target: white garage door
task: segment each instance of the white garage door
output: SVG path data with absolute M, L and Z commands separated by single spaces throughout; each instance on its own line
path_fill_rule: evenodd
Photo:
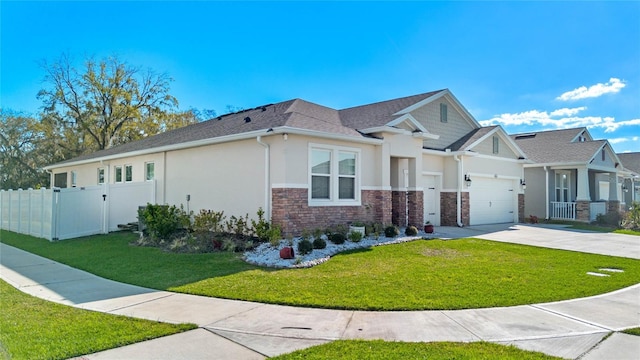
M 472 185 L 470 189 L 470 225 L 502 223 L 511 223 L 515 221 L 516 209 L 514 208 L 516 203 L 516 194 L 512 180 L 476 177 L 472 179 Z
M 423 178 L 423 182 L 424 194 L 423 198 L 424 206 L 424 218 L 425 224 L 428 220 L 434 225 L 439 227 L 440 223 L 437 198 L 438 194 L 436 187 L 436 176 L 428 176 L 424 175 Z

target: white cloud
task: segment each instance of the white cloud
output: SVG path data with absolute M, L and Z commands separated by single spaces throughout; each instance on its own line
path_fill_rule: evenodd
M 519 113 L 509 113 L 501 114 L 487 120 L 480 121 L 481 126 L 487 126 L 499 124 L 504 126 L 539 125 L 559 129 L 582 127 L 593 128 L 601 128 L 608 133 L 616 131 L 621 127 L 640 125 L 640 119 L 634 119 L 616 122 L 614 117 L 588 116 L 575 116 L 577 113 L 586 109 L 586 107 L 579 107 L 577 108 L 566 108 L 555 110 L 549 113 L 545 111 L 532 110 Z
M 564 93 L 555 99 L 564 101 L 575 100 L 587 98 L 598 97 L 608 93 L 617 93 L 627 85 L 618 78 L 610 78 L 608 83 L 599 83 L 588 87 L 584 86 L 579 87 L 575 89 Z

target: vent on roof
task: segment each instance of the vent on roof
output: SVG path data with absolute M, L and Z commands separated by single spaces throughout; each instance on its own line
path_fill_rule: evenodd
M 247 117 L 244 118 L 244 122 L 247 123 L 251 122 L 251 118 L 247 116 Z
M 267 111 L 266 106 L 262 106 L 261 108 L 262 112 L 266 111 L 266 109 Z
M 514 138 L 517 140 L 524 139 L 534 138 L 536 135 L 536 133 L 529 133 L 525 134 L 518 135 Z

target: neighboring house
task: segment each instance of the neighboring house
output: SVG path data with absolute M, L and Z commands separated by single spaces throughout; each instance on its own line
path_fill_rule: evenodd
M 571 129 L 536 132 L 511 135 L 516 144 L 525 152 L 532 163 L 525 164 L 526 196 L 525 214 L 550 219 L 574 220 L 586 222 L 595 220 L 596 215 L 621 210 L 622 188 L 622 178 L 629 175 L 607 140 L 594 140 L 586 128 L 574 128 Z
M 525 154 L 500 126 L 482 127 L 447 89 L 347 109 L 337 110 L 298 99 L 267 105 L 222 116 L 203 122 L 48 166 L 55 187 L 86 186 L 107 183 L 155 181 L 157 203 L 188 205 L 191 210 L 203 209 L 224 210 L 226 215 L 254 215 L 261 206 L 273 222 L 281 225 L 286 233 L 298 233 L 303 230 L 356 221 L 420 225 L 427 221 L 440 225 L 461 225 L 516 222 L 523 219 L 524 197 L 521 184 Z
M 622 200 L 626 207 L 630 207 L 633 202 L 640 202 L 640 152 L 634 152 L 632 153 L 619 153 L 617 154 L 628 174 L 628 176 L 624 177 L 622 188 Z

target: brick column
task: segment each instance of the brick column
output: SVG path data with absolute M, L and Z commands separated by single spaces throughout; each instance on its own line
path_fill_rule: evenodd
M 407 211 L 407 198 L 406 191 L 392 191 L 392 224 L 400 226 L 405 226 L 407 222 L 406 209 Z
M 578 200 L 576 202 L 576 213 L 575 217 L 577 221 L 585 222 L 589 222 L 590 220 L 590 201 Z
M 620 211 L 620 206 L 621 202 L 618 200 L 611 200 L 607 202 L 607 213 L 619 213 Z
M 420 229 L 424 223 L 424 201 L 423 199 L 424 195 L 423 191 L 408 191 L 408 224 L 418 227 Z

